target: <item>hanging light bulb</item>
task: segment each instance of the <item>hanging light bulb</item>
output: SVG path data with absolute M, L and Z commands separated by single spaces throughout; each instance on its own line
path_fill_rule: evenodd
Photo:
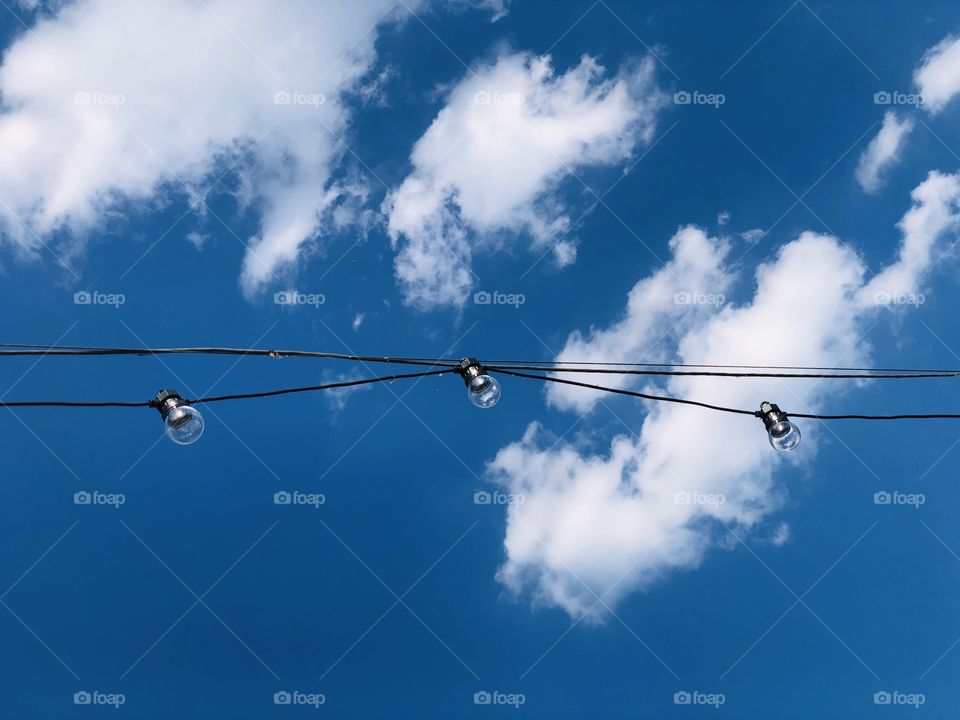
M 201 413 L 174 391 L 165 389 L 158 392 L 154 401 L 154 405 L 160 413 L 163 420 L 167 436 L 174 442 L 181 445 L 187 445 L 195 443 L 201 436 L 204 430 L 204 421 Z
M 490 408 L 497 404 L 501 395 L 501 387 L 499 381 L 488 374 L 485 368 L 476 360 L 472 358 L 465 358 L 460 361 L 457 371 L 465 381 L 468 398 L 473 405 L 480 408 Z
M 771 446 L 778 451 L 785 452 L 793 450 L 799 443 L 801 439 L 801 433 L 797 426 L 789 420 L 787 414 L 776 405 L 765 401 L 761 403 L 759 415 L 767 430 Z

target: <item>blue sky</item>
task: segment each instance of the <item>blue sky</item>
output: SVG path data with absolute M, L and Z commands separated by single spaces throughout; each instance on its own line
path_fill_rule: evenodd
M 949 180 L 960 163 L 952 45 L 937 45 L 960 29 L 952 4 L 718 3 L 359 3 L 355 13 L 330 6 L 156 2 L 149 23 L 122 25 L 115 1 L 0 7 L 0 151 L 8 163 L 0 172 L 0 339 L 8 342 L 127 346 L 221 345 L 403 356 L 619 360 L 761 362 L 958 367 L 957 194 L 942 190 L 945 222 L 921 224 L 908 251 L 898 224 L 911 209 L 936 203 L 910 194 L 936 171 Z M 335 400 L 316 394 L 208 406 L 203 439 L 188 448 L 168 442 L 152 409 L 3 411 L 0 498 L 0 656 L 4 717 L 481 717 L 518 714 L 534 717 L 952 717 L 958 712 L 960 537 L 955 521 L 958 427 L 945 423 L 801 423 L 805 441 L 794 459 L 775 455 L 757 422 L 713 414 L 671 415 L 628 398 L 593 401 L 506 377 L 502 402 L 489 412 L 472 408 L 457 377 L 440 377 L 373 387 Z M 6 358 L 2 399 L 148 400 L 162 386 L 195 395 L 263 390 L 369 375 L 380 369 L 307 359 L 162 358 Z M 947 379 L 816 386 L 671 384 L 674 393 L 827 412 L 951 412 L 959 395 Z M 889 110 L 910 126 L 867 193 L 856 171 Z M 646 501 L 659 489 L 726 493 L 728 502 L 681 516 Z M 525 132 L 534 105 L 557 142 L 540 153 L 543 132 L 484 151 L 484 140 Z M 519 107 L 496 108 L 499 74 L 513 68 L 529 90 Z M 317 107 L 288 107 L 246 97 L 247 89 L 324 95 Z M 800 280 L 757 291 L 756 270 L 802 271 Z M 669 265 L 673 270 L 631 312 L 628 292 Z M 275 692 L 323 695 L 320 709 L 275 705 Z M 275 505 L 275 492 L 323 493 L 320 507 Z M 75 705 L 75 692 L 123 694 L 122 707 Z M 123 493 L 122 507 L 74 504 L 78 492 Z M 522 306 L 475 303 L 475 291 L 522 294 Z M 525 494 L 522 505 L 476 504 L 479 491 Z M 923 91 L 925 105 L 876 103 L 876 94 Z M 877 692 L 923 697 L 920 708 L 876 705 Z M 677 309 L 677 293 L 723 295 L 712 306 Z M 475 704 L 476 693 L 522 695 L 521 707 Z M 881 491 L 923 495 L 921 506 L 874 503 Z M 121 306 L 75 304 L 82 291 L 124 296 Z M 322 304 L 277 305 L 276 292 L 322 295 Z M 723 697 L 719 708 L 677 704 L 676 693 Z M 723 95 L 720 106 L 676 103 L 681 92 Z M 420 246 L 427 263 L 403 280 L 403 258 Z M 433 279 L 469 266 L 465 279 L 436 292 Z M 864 307 L 886 291 L 923 301 Z M 425 216 L 401 189 L 424 185 Z M 283 224 L 298 213 L 310 219 L 302 238 Z M 595 505 L 588 490 L 623 475 Z M 548 53 L 553 76 L 530 70 Z M 583 79 L 584 55 L 602 66 Z M 493 101 L 470 106 L 479 86 Z M 185 75 L 183 57 L 204 62 Z M 832 239 L 797 241 L 808 230 Z M 460 257 L 444 266 L 449 241 Z

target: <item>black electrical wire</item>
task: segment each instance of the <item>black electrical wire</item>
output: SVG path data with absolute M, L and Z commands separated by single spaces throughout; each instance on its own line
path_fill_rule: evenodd
M 480 364 L 493 370 L 611 374 L 647 376 L 692 376 L 748 378 L 855 379 L 903 379 L 960 378 L 960 369 L 852 368 L 798 366 L 712 365 L 674 363 L 613 363 L 558 361 L 535 362 L 527 361 L 485 361 Z M 147 356 L 177 354 L 192 354 L 290 358 L 332 359 L 373 363 L 399 364 L 454 368 L 460 362 L 454 359 L 369 356 L 296 350 L 270 350 L 215 347 L 132 348 L 0 343 L 0 356 Z M 618 368 L 702 368 L 697 370 L 618 369 Z M 802 370 L 807 372 L 769 372 L 772 370 Z M 735 372 L 718 372 L 714 369 L 738 370 Z M 568 367 L 572 364 L 598 367 Z
M 576 367 L 550 367 L 530 365 L 490 364 L 485 363 L 484 367 L 490 370 L 514 370 L 557 373 L 583 373 L 649 376 L 691 376 L 714 377 L 757 378 L 855 379 L 908 379 L 931 378 L 960 378 L 960 371 L 941 371 L 874 374 L 870 373 L 782 373 L 743 371 L 735 372 L 722 372 L 705 370 L 685 371 L 661 370 L 634 370 Z
M 686 399 L 653 395 L 616 388 L 568 380 L 547 375 L 537 375 L 501 369 L 495 371 L 506 375 L 576 386 L 616 394 L 626 395 L 651 400 L 677 403 L 696 406 L 723 412 L 762 417 L 762 412 L 716 405 Z M 925 414 L 869 415 L 827 415 L 785 412 L 788 417 L 822 420 L 845 420 L 849 419 L 870 420 L 938 419 L 960 419 L 960 414 L 939 413 Z
M 372 363 L 422 365 L 454 368 L 460 361 L 449 359 L 436 359 L 378 356 L 362 356 L 346 354 L 295 350 L 270 350 L 215 347 L 143 348 L 63 346 L 22 345 L 0 344 L 0 356 L 149 356 L 179 354 L 225 355 L 279 358 L 292 357 L 345 360 Z
M 847 371 L 853 372 L 900 373 L 931 373 L 951 375 L 960 374 L 960 369 L 897 368 L 853 367 L 832 367 L 793 365 L 716 364 L 678 363 L 621 362 L 567 361 L 556 360 L 548 361 L 504 360 L 484 360 L 486 364 L 493 366 L 528 365 L 538 364 L 543 365 L 570 365 L 581 366 L 670 368 L 674 367 L 693 368 L 784 370 L 822 371 L 828 372 Z M 553 373 L 559 369 L 554 367 L 549 370 Z
M 558 378 L 546 375 L 538 375 L 501 369 L 494 371 L 500 373 L 517 377 L 541 380 L 581 387 L 650 400 L 676 403 L 696 406 L 724 412 L 754 416 L 758 416 L 757 412 L 750 410 L 746 410 L 714 405 L 702 402 L 665 396 L 659 396 L 616 388 L 596 385 Z
M 859 415 L 855 414 L 839 415 L 827 415 L 796 413 L 786 413 L 790 418 L 804 418 L 820 420 L 898 420 L 921 419 L 960 419 L 960 414 L 939 413 L 925 414 L 907 414 L 885 415 Z
M 150 407 L 154 406 L 153 401 L 135 402 L 115 402 L 109 401 L 97 402 L 93 401 L 89 402 L 77 401 L 0 401 L 0 407 L 10 408 L 17 407 L 74 407 L 93 408 L 132 407 Z
M 185 399 L 188 404 L 193 405 L 225 401 L 269 397 L 297 393 L 321 391 L 384 382 L 389 382 L 400 379 L 418 378 L 453 373 L 453 368 L 415 373 L 399 374 L 331 383 L 320 385 L 287 388 L 278 390 Z M 0 407 L 156 407 L 156 402 L 151 400 L 142 402 L 82 402 L 60 401 L 0 401 Z
M 319 391 L 358 386 L 382 382 L 388 382 L 400 379 L 419 378 L 442 375 L 456 372 L 452 368 L 439 370 L 416 373 L 398 374 L 386 376 L 345 381 L 320 385 L 289 388 L 278 390 L 197 398 L 186 402 L 192 405 L 235 400 L 270 397 L 288 394 Z

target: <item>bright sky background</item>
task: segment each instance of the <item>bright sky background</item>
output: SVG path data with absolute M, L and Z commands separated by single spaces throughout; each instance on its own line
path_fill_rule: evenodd
M 0 15 L 0 341 L 122 346 L 222 345 L 402 356 L 935 367 L 960 367 L 956 235 L 960 218 L 960 24 L 954 3 L 685 2 L 446 0 L 337 2 L 6 0 Z M 325 699 L 318 713 L 330 717 L 691 717 L 954 717 L 958 711 L 960 552 L 957 423 L 799 423 L 805 440 L 789 458 L 774 453 L 757 420 L 545 389 L 535 382 L 503 378 L 503 401 L 488 412 L 471 407 L 458 378 L 442 376 L 331 396 L 307 395 L 208 406 L 204 438 L 189 448 L 169 443 L 153 410 L 5 409 L 0 431 L 0 663 L 3 717 L 119 717 L 113 707 L 75 705 L 75 693 L 123 694 L 122 714 L 139 718 L 285 717 L 315 710 L 275 704 L 276 693 Z M 195 395 L 263 390 L 372 375 L 383 369 L 302 359 L 167 358 L 4 359 L 2 400 L 149 400 L 160 386 Z M 798 412 L 957 412 L 959 396 L 951 380 L 873 382 L 680 380 L 627 386 L 752 409 L 766 399 Z M 323 494 L 320 507 L 274 504 L 279 491 Z M 123 506 L 74 504 L 82 491 L 124 495 Z M 316 300 L 296 307 L 275 302 L 278 292 Z M 77 292 L 124 302 L 77 304 Z M 523 303 L 478 302 L 488 292 Z

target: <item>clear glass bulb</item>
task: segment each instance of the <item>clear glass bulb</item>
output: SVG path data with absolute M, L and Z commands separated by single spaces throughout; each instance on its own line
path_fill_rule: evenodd
M 204 421 L 200 412 L 190 405 L 182 404 L 169 409 L 164 419 L 165 431 L 168 437 L 177 444 L 186 445 L 195 443 L 201 436 L 204 430 Z
M 799 443 L 801 439 L 801 434 L 797 426 L 786 419 L 782 419 L 773 424 L 769 429 L 769 441 L 772 447 L 778 451 L 785 452 L 793 450 Z
M 501 387 L 498 380 L 486 374 L 482 374 L 476 376 L 471 379 L 467 389 L 469 401 L 478 408 L 490 408 L 497 404 L 501 395 Z

